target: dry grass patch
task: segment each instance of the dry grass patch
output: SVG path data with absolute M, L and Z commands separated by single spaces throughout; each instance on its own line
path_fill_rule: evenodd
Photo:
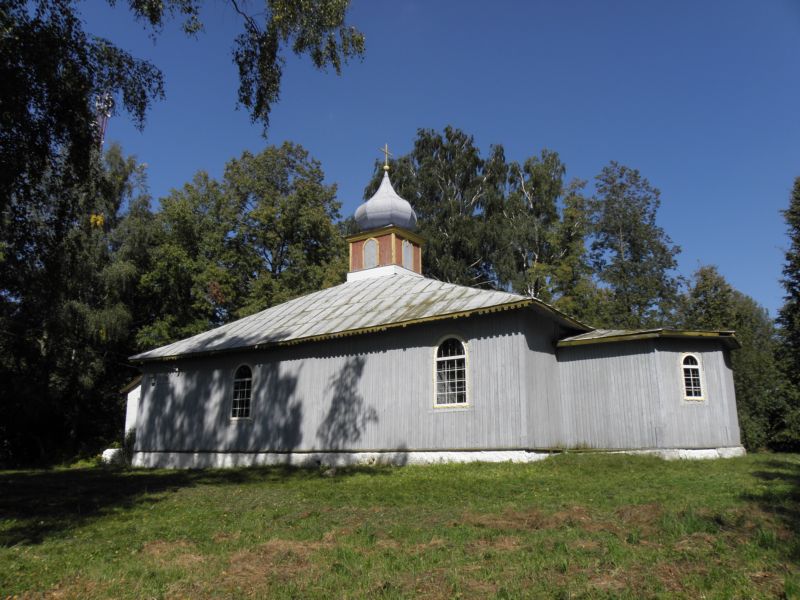
M 546 528 L 546 517 L 538 509 L 530 509 L 526 511 L 516 511 L 511 509 L 507 509 L 499 514 L 478 514 L 471 512 L 465 513 L 462 518 L 462 522 L 481 528 L 500 530 L 515 530 L 519 531 Z
M 407 577 L 402 586 L 409 595 L 430 600 L 448 600 L 453 598 L 474 599 L 480 599 L 494 596 L 499 591 L 496 583 L 477 578 L 475 573 L 481 569 L 479 565 L 463 565 L 455 573 L 452 569 L 444 568 L 436 568 L 415 577 L 411 576 Z
M 274 584 L 284 584 L 291 581 L 302 589 L 310 582 L 315 579 L 324 561 L 317 560 L 315 556 L 319 551 L 332 545 L 328 542 L 303 541 L 280 539 L 273 539 L 255 548 L 236 552 L 229 558 L 229 567 L 220 573 L 220 588 L 231 592 L 235 590 L 247 590 L 251 596 L 261 597 Z
M 75 577 L 61 582 L 41 595 L 26 594 L 20 597 L 25 598 L 43 597 L 48 600 L 74 600 L 91 598 L 106 597 L 107 595 L 106 589 L 96 581 L 83 577 Z M 7 598 L 14 598 L 12 595 Z
M 158 540 L 145 542 L 141 552 L 146 556 L 154 559 L 161 564 L 175 565 L 187 569 L 204 562 L 205 557 L 195 551 L 195 545 L 189 541 L 183 540 L 174 541 Z
M 501 536 L 496 538 L 482 539 L 475 541 L 468 546 L 469 550 L 476 552 L 483 552 L 491 550 L 503 552 L 510 552 L 518 550 L 522 544 L 519 538 L 511 536 Z

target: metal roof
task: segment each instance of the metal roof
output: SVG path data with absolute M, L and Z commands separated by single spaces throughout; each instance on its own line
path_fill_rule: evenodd
M 566 316 L 539 300 L 511 293 L 479 289 L 451 284 L 423 277 L 412 272 L 404 273 L 393 272 L 389 275 L 354 280 L 288 301 L 247 317 L 180 341 L 130 357 L 135 362 L 172 359 L 186 356 L 274 346 L 370 332 L 422 322 L 527 306 L 538 307 L 569 328 L 586 331 L 590 328 Z
M 562 339 L 557 343 L 557 347 L 565 347 L 590 344 L 620 342 L 658 338 L 673 338 L 718 339 L 731 349 L 741 348 L 739 341 L 735 338 L 734 331 L 727 330 L 715 331 L 684 330 L 656 328 L 652 329 L 620 330 L 599 329 Z

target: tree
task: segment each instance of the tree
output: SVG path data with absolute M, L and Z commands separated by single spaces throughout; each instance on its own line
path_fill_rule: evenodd
M 777 320 L 781 328 L 781 352 L 786 372 L 796 388 L 800 388 L 800 176 L 795 181 L 788 208 L 783 213 L 787 226 L 790 245 L 785 254 L 782 283 L 785 290 L 784 303 L 780 309 Z
M 137 125 L 142 128 L 149 105 L 164 95 L 163 75 L 154 65 L 134 57 L 107 40 L 85 33 L 75 0 L 0 0 L 0 142 L 0 215 L 11 194 L 30 202 L 40 174 L 69 166 L 69 176 L 83 182 L 90 173 L 92 150 L 96 147 L 97 131 L 95 124 L 96 105 L 112 99 L 133 117 Z M 243 10 L 237 0 L 228 0 L 244 23 L 244 31 L 235 39 L 233 57 L 240 74 L 238 102 L 249 111 L 253 122 L 261 123 L 266 133 L 271 107 L 278 99 L 286 46 L 299 55 L 308 54 L 317 69 L 333 68 L 338 74 L 346 60 L 364 53 L 364 35 L 344 23 L 349 0 L 265 0 L 264 9 L 258 17 Z M 183 31 L 195 36 L 203 27 L 199 19 L 199 0 L 126 0 L 134 18 L 147 24 L 156 34 L 169 19 L 183 17 Z M 106 0 L 114 6 L 118 0 Z
M 508 169 L 508 182 L 505 200 L 501 210 L 489 214 L 489 227 L 495 239 L 493 262 L 499 282 L 517 292 L 538 298 L 574 315 L 591 313 L 592 304 L 585 301 L 595 293 L 587 262 L 585 240 L 589 232 L 589 217 L 587 203 L 582 193 L 586 183 L 577 179 L 565 185 L 564 180 L 566 170 L 557 153 L 544 149 L 540 155 L 529 158 L 522 165 L 513 162 Z
M 730 354 L 736 390 L 738 414 L 744 446 L 753 450 L 766 447 L 781 448 L 790 445 L 792 433 L 789 429 L 791 385 L 782 370 L 776 357 L 778 341 L 774 325 L 766 310 L 750 297 L 732 288 L 714 266 L 702 266 L 694 273 L 691 285 L 681 299 L 676 317 L 678 326 L 690 329 L 713 330 L 734 330 L 743 347 Z
M 0 462 L 23 462 L 61 458 L 113 437 L 121 400 L 115 392 L 130 371 L 125 365 L 131 315 L 121 293 L 130 285 L 134 274 L 114 263 L 112 233 L 116 226 L 120 207 L 136 193 L 138 166 L 133 160 L 124 158 L 118 148 L 112 147 L 86 184 L 75 185 L 65 164 L 43 176 L 36 193 L 48 201 L 35 204 L 20 202 L 13 196 L 6 210 L 18 226 L 11 229 L 0 270 L 3 286 L 0 298 L 0 397 Z
M 586 323 L 595 324 L 605 321 L 604 310 L 609 303 L 606 290 L 599 288 L 594 282 L 587 255 L 586 240 L 590 232 L 591 223 L 588 203 L 582 192 L 586 182 L 574 179 L 567 187 L 564 193 L 560 219 L 556 225 L 553 246 L 555 250 L 551 278 L 552 301 L 556 308 Z
M 610 298 L 605 326 L 632 328 L 656 326 L 668 320 L 678 296 L 678 280 L 671 273 L 676 267 L 676 256 L 680 250 L 655 221 L 660 202 L 660 192 L 635 170 L 612 161 L 596 178 L 596 194 L 592 201 L 593 227 L 591 250 L 591 264 L 601 283 L 608 287 Z
M 442 134 L 428 129 L 418 130 L 413 150 L 407 155 L 393 161 L 391 175 L 393 184 L 398 193 L 411 203 L 418 216 L 420 233 L 425 240 L 423 256 L 423 270 L 429 276 L 453 283 L 477 286 L 491 286 L 497 283 L 492 264 L 496 237 L 487 227 L 487 215 L 498 211 L 503 201 L 503 191 L 507 170 L 502 147 L 494 145 L 487 160 L 482 158 L 473 138 L 460 130 L 447 126 Z M 370 197 L 377 189 L 383 173 L 377 168 L 375 174 L 365 191 L 365 197 Z
M 152 312 L 138 331 L 136 341 L 139 349 L 147 349 L 198 333 L 303 294 L 341 282 L 346 271 L 346 249 L 335 222 L 340 218 L 335 186 L 325 186 L 322 168 L 301 146 L 287 142 L 279 147 L 270 147 L 255 155 L 247 152 L 227 164 L 222 181 L 217 181 L 200 171 L 190 183 L 161 200 L 161 209 L 155 217 L 156 234 L 147 260 L 148 268 L 141 276 L 140 287 L 144 305 L 152 307 Z
M 733 329 L 737 319 L 734 302 L 735 291 L 720 273 L 715 266 L 700 266 L 693 275 L 691 284 L 687 291 L 680 299 L 676 319 L 682 327 L 690 329 L 700 329 L 721 331 Z
M 794 451 L 800 450 L 800 176 L 795 180 L 788 208 L 783 213 L 787 226 L 790 244 L 786 252 L 782 283 L 786 292 L 783 305 L 779 311 L 777 322 L 780 326 L 780 342 L 779 353 L 781 367 L 791 385 L 788 399 L 789 409 L 784 420 L 784 428 L 777 441 L 781 448 Z
M 227 322 L 238 306 L 244 291 L 237 283 L 237 272 L 244 272 L 237 234 L 239 211 L 224 194 L 221 185 L 203 172 L 198 172 L 192 181 L 160 201 L 160 211 L 155 215 L 153 244 L 149 249 L 148 270 L 140 274 L 140 293 L 152 309 L 152 313 L 137 333 L 137 347 L 149 348 L 192 335 Z
M 271 147 L 256 156 L 246 152 L 239 159 L 231 161 L 226 168 L 224 180 L 225 193 L 243 212 L 241 232 L 242 240 L 249 254 L 250 278 L 248 293 L 237 314 L 243 316 L 307 293 L 342 282 L 347 269 L 347 249 L 336 222 L 340 219 L 340 204 L 336 199 L 336 185 L 324 185 L 324 174 L 319 162 L 311 158 L 301 146 L 287 142 L 280 147 Z
M 508 170 L 508 189 L 502 212 L 492 215 L 498 241 L 496 254 L 494 260 L 499 280 L 518 292 L 547 301 L 552 299 L 550 280 L 561 249 L 556 238 L 559 220 L 558 203 L 564 188 L 563 178 L 566 170 L 557 153 L 543 149 L 540 157 L 532 156 L 521 165 L 515 162 L 511 163 Z

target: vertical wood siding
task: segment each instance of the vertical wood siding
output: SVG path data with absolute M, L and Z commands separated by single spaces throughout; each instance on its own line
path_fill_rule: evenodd
M 142 393 L 137 420 L 137 451 L 249 451 L 537 449 L 585 448 L 608 449 L 705 448 L 740 445 L 731 369 L 726 354 L 716 342 L 661 340 L 579 346 L 555 350 L 555 341 L 566 333 L 548 317 L 531 308 L 413 326 L 384 332 L 264 351 L 229 354 L 145 365 Z M 434 407 L 434 360 L 437 344 L 450 334 L 464 339 L 467 348 L 468 406 L 455 408 Z M 240 364 L 249 364 L 253 373 L 253 394 L 250 420 L 230 420 L 233 373 Z M 697 352 L 703 365 L 705 398 L 702 402 L 683 401 L 681 352 Z
M 144 390 L 138 422 L 137 441 L 138 450 L 298 451 L 329 450 L 518 448 L 527 446 L 519 415 L 525 406 L 529 390 L 548 390 L 547 377 L 534 378 L 529 389 L 520 384 L 520 366 L 533 361 L 525 360 L 526 340 L 537 327 L 525 322 L 528 312 L 510 311 L 477 317 L 420 325 L 392 331 L 259 352 L 232 354 L 146 365 Z M 437 345 L 447 334 L 462 337 L 467 346 L 469 407 L 438 408 L 434 407 L 434 358 Z M 234 421 L 229 418 L 233 373 L 240 364 L 247 364 L 253 369 L 252 419 Z M 548 322 L 534 315 L 535 322 L 548 326 L 537 335 L 543 338 L 552 329 Z M 151 374 L 158 378 L 155 388 L 149 384 Z M 557 371 L 551 370 L 548 378 L 557 380 Z M 539 346 L 549 345 L 552 360 L 552 343 L 542 341 Z
M 558 351 L 564 408 L 568 415 L 560 446 L 615 449 L 684 448 L 708 448 L 740 445 L 731 370 L 725 359 L 725 353 L 717 342 L 697 340 L 647 340 L 635 342 L 601 344 L 563 348 Z M 696 352 L 701 358 L 704 375 L 704 401 L 685 401 L 680 357 L 686 352 Z

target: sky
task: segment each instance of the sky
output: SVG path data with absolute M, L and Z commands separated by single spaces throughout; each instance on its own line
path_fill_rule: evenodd
M 502 144 L 508 160 L 522 161 L 546 148 L 558 152 L 567 167 L 567 178 L 593 179 L 612 159 L 640 171 L 662 193 L 658 222 L 680 248 L 679 273 L 688 276 L 701 265 L 714 264 L 733 286 L 756 299 L 774 315 L 782 303 L 781 271 L 788 240 L 780 210 L 787 208 L 793 180 L 800 175 L 800 7 L 798 0 L 651 0 L 545 0 L 480 2 L 469 0 L 353 0 L 347 19 L 367 37 L 365 58 L 346 64 L 341 75 L 316 71 L 308 58 L 287 55 L 279 102 L 274 106 L 266 140 L 244 109 L 236 109 L 238 75 L 230 54 L 234 38 L 242 29 L 241 20 L 223 0 L 211 0 L 203 9 L 204 33 L 188 39 L 174 22 L 155 37 L 133 19 L 122 1 L 114 8 L 93 0 L 81 6 L 87 32 L 109 39 L 139 58 L 148 59 L 164 72 L 166 99 L 153 105 L 141 132 L 124 113 L 111 119 L 106 138 L 148 165 L 149 189 L 155 200 L 190 181 L 198 169 L 220 178 L 228 159 L 289 140 L 303 145 L 322 165 L 328 183 L 336 183 L 344 217 L 355 212 L 385 142 L 395 156 L 410 152 L 418 128 L 442 129 L 449 124 L 472 135 L 485 156 L 492 144 Z M 249 0 L 243 6 L 257 14 L 262 0 Z

